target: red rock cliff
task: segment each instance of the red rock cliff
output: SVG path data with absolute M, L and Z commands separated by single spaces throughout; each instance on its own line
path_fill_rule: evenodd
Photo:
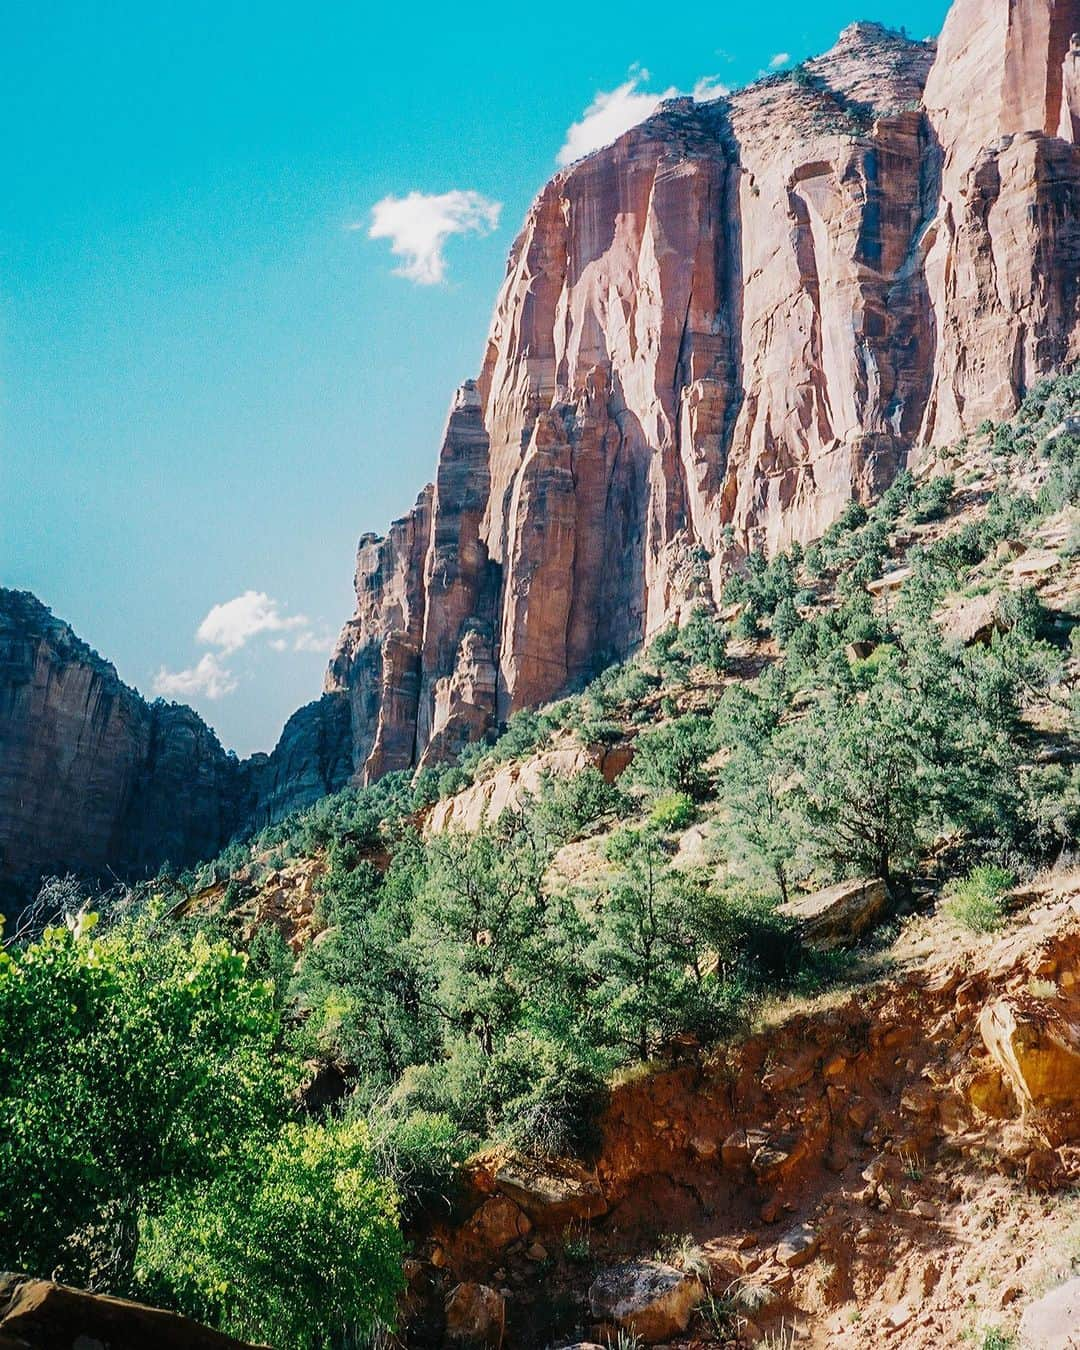
M 479 379 L 460 389 L 449 417 L 435 483 L 385 540 L 362 540 L 357 576 L 358 607 L 332 663 L 327 689 L 351 691 L 357 779 L 445 757 L 518 708 L 547 699 L 643 640 L 717 583 L 740 552 L 818 536 L 852 497 L 870 499 L 915 451 L 1010 413 L 1032 381 L 1080 355 L 1080 0 L 956 0 L 936 49 L 862 23 L 847 29 L 829 54 L 714 103 L 675 99 L 617 142 L 558 174 L 540 193 L 511 252 Z

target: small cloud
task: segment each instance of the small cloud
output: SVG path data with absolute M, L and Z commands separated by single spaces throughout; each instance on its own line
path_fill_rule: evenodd
M 445 279 L 446 265 L 443 250 L 446 241 L 454 234 L 488 234 L 497 227 L 502 205 L 472 190 L 454 190 L 442 194 L 426 194 L 414 191 L 402 198 L 387 196 L 374 205 L 368 236 L 373 239 L 389 239 L 392 254 L 405 260 L 394 273 L 421 285 L 440 284 Z M 351 229 L 360 229 L 363 225 L 352 225 Z
M 286 639 L 271 639 L 268 647 L 277 652 L 284 652 L 288 650 L 288 643 Z
M 775 71 L 780 69 L 790 63 L 792 58 L 790 53 L 781 51 L 772 56 L 768 64 L 770 70 Z
M 311 652 L 320 654 L 329 655 L 335 641 L 335 634 L 321 633 L 306 629 L 297 635 L 293 644 L 293 652 Z M 285 650 L 283 645 L 277 650 Z
M 695 83 L 692 93 L 695 102 L 705 102 L 712 101 L 718 98 L 727 96 L 731 92 L 730 87 L 724 84 L 718 76 L 706 76 L 701 78 Z
M 558 165 L 566 165 L 614 141 L 631 128 L 652 115 L 662 100 L 678 95 L 678 89 L 670 88 L 657 95 L 638 87 L 648 80 L 648 71 L 637 69 L 625 83 L 610 91 L 598 91 L 580 119 L 567 129 L 565 141 L 557 156 Z
M 162 665 L 153 681 L 153 691 L 159 696 L 175 699 L 186 699 L 197 696 L 212 700 L 217 700 L 233 692 L 237 686 L 237 682 L 231 671 L 224 667 L 213 653 L 206 653 L 194 667 L 178 671 L 169 671 Z
M 307 627 L 308 621 L 304 615 L 285 617 L 280 611 L 277 602 L 265 593 L 249 590 L 231 600 L 213 606 L 199 626 L 195 637 L 203 644 L 217 647 L 227 654 L 237 651 L 254 636 L 262 632 L 286 630 Z

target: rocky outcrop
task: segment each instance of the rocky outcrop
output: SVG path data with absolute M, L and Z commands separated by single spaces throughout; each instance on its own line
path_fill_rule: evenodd
M 1024 1350 L 1080 1350 L 1080 1278 L 1074 1277 L 1059 1285 L 1031 1304 L 1024 1312 L 1019 1329 L 1020 1343 Z
M 1010 412 L 1031 382 L 1080 353 L 1080 148 L 1079 0 L 956 0 L 937 50 L 866 23 L 851 26 L 828 55 L 709 104 L 676 98 L 613 144 L 558 174 L 539 194 L 512 249 L 478 380 L 463 385 L 452 405 L 434 484 L 386 538 L 361 541 L 356 614 L 343 633 L 326 688 L 350 693 L 356 779 L 445 758 L 517 709 L 554 697 L 711 594 L 744 551 L 818 536 L 852 497 L 870 499 L 916 451 Z
M 424 823 L 425 834 L 438 834 L 450 829 L 476 831 L 486 822 L 495 823 L 504 810 L 518 809 L 528 796 L 538 797 L 548 780 L 568 779 L 590 768 L 600 772 L 608 783 L 613 782 L 632 762 L 632 746 L 628 744 L 585 746 L 572 742 L 545 750 L 522 761 L 512 761 L 500 766 L 490 776 L 434 803 Z
M 499 1292 L 487 1286 L 464 1281 L 453 1290 L 447 1300 L 445 1311 L 447 1341 L 451 1343 L 490 1347 L 495 1350 L 503 1344 L 505 1328 L 505 1300 Z
M 350 771 L 350 721 L 344 699 L 329 695 L 291 717 L 274 753 L 242 762 L 224 750 L 213 732 L 191 708 L 158 700 L 150 704 L 118 678 L 117 671 L 30 594 L 0 589 L 0 891 L 17 904 L 43 873 L 66 872 L 127 877 L 151 875 L 166 861 L 178 867 L 214 854 L 243 826 L 265 823 L 344 785 Z
M 648 1260 L 631 1261 L 599 1273 L 589 1289 L 589 1307 L 594 1317 L 648 1344 L 664 1341 L 685 1331 L 694 1309 L 704 1297 L 704 1287 L 700 1279 L 664 1263 Z
M 107 1347 L 111 1350 L 144 1350 L 148 1345 L 160 1350 L 255 1350 L 246 1344 L 201 1325 L 180 1315 L 127 1300 L 93 1294 L 44 1280 L 9 1273 L 0 1275 L 0 1350 L 91 1350 L 95 1347 Z
M 780 912 L 794 920 L 806 942 L 819 950 L 828 950 L 852 944 L 875 926 L 886 909 L 888 898 L 885 883 L 879 879 L 857 879 L 842 882 L 807 896 L 800 897 L 780 906 Z

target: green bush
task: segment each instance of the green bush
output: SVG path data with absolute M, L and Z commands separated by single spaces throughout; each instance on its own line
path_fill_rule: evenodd
M 695 715 L 688 715 L 644 733 L 637 738 L 632 772 L 636 780 L 656 790 L 682 793 L 694 800 L 702 800 L 708 793 L 712 779 L 703 766 L 715 747 L 709 719 Z
M 394 1322 L 397 1299 L 404 1286 L 401 1264 L 404 1253 L 393 1184 L 377 1173 L 365 1125 L 356 1121 L 327 1126 L 286 1124 L 271 1145 L 252 1153 L 238 1169 L 178 1194 L 160 1213 L 144 1222 L 136 1278 L 145 1295 L 238 1337 L 297 1350 L 345 1350 Z
M 249 977 L 247 958 L 200 936 L 190 943 L 128 926 L 95 938 L 87 915 L 72 928 L 53 928 L 22 951 L 0 952 L 0 1264 L 7 1269 L 50 1272 L 77 1283 L 94 1278 L 122 1289 L 130 1275 L 138 1220 L 169 1205 L 178 1191 L 228 1171 L 238 1148 L 269 1139 L 282 1119 L 295 1070 L 276 1049 L 280 1028 L 272 987 Z
M 951 884 L 946 891 L 946 912 L 958 925 L 976 933 L 990 933 L 1000 927 L 1005 913 L 1002 898 L 1014 883 L 1014 876 L 1004 869 L 991 865 L 979 865 L 964 878 Z
M 618 787 L 607 782 L 601 772 L 593 765 L 567 778 L 546 777 L 535 807 L 538 818 L 558 842 L 567 841 L 579 835 L 590 826 L 607 816 L 618 816 L 626 812 L 629 805 L 625 796 Z
M 452 1210 L 461 1166 L 479 1142 L 446 1113 L 417 1110 L 399 1118 L 387 1110 L 376 1110 L 371 1119 L 372 1142 L 379 1171 L 392 1179 L 399 1196 L 405 1219 Z
M 697 811 L 694 801 L 689 795 L 681 792 L 670 792 L 659 796 L 653 804 L 649 817 L 650 824 L 662 831 L 673 831 L 685 829 L 694 821 Z
M 935 521 L 944 517 L 954 490 L 954 480 L 951 475 L 935 476 L 916 491 L 911 509 L 913 519 L 920 523 Z
M 676 647 L 695 665 L 701 665 L 716 673 L 722 673 L 726 664 L 726 630 L 711 611 L 700 605 L 693 612 L 689 621 L 679 632 Z

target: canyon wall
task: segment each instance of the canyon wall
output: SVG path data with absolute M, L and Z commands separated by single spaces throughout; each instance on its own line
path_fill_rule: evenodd
M 512 249 L 479 377 L 457 391 L 432 485 L 386 538 L 364 536 L 357 566 L 357 610 L 338 643 L 325 688 L 350 700 L 355 781 L 446 758 L 517 709 L 557 696 L 717 591 L 728 568 L 749 550 L 817 537 L 853 497 L 869 501 L 921 447 L 946 441 L 1011 412 L 1032 382 L 1080 356 L 1080 0 L 956 0 L 939 43 L 916 43 L 871 24 L 852 25 L 829 54 L 712 103 L 676 98 L 613 144 L 556 175 L 538 196 Z
M 914 42 L 869 23 L 852 25 L 828 54 L 714 102 L 675 98 L 616 142 L 559 173 L 540 191 L 511 250 L 479 375 L 455 394 L 433 481 L 385 537 L 363 536 L 356 563 L 356 607 L 331 660 L 323 698 L 290 718 L 275 753 L 239 763 L 190 709 L 145 701 L 32 597 L 0 591 L 0 885 L 28 884 L 44 870 L 145 872 L 212 854 L 239 829 L 267 823 L 346 784 L 445 760 L 515 712 L 568 689 L 719 591 L 727 571 L 751 550 L 817 537 L 852 498 L 870 500 L 918 451 L 1010 414 L 1029 385 L 1080 355 L 1080 0 L 956 0 L 938 44 Z
M 19 904 L 42 874 L 72 871 L 97 876 L 151 876 L 164 861 L 179 866 L 214 855 L 242 826 L 265 823 L 345 785 L 350 771 L 351 731 L 346 701 L 329 695 L 293 714 L 273 754 L 242 761 L 224 750 L 214 733 L 190 707 L 158 701 L 149 704 L 120 680 L 115 670 L 29 593 L 0 589 L 0 897 Z

